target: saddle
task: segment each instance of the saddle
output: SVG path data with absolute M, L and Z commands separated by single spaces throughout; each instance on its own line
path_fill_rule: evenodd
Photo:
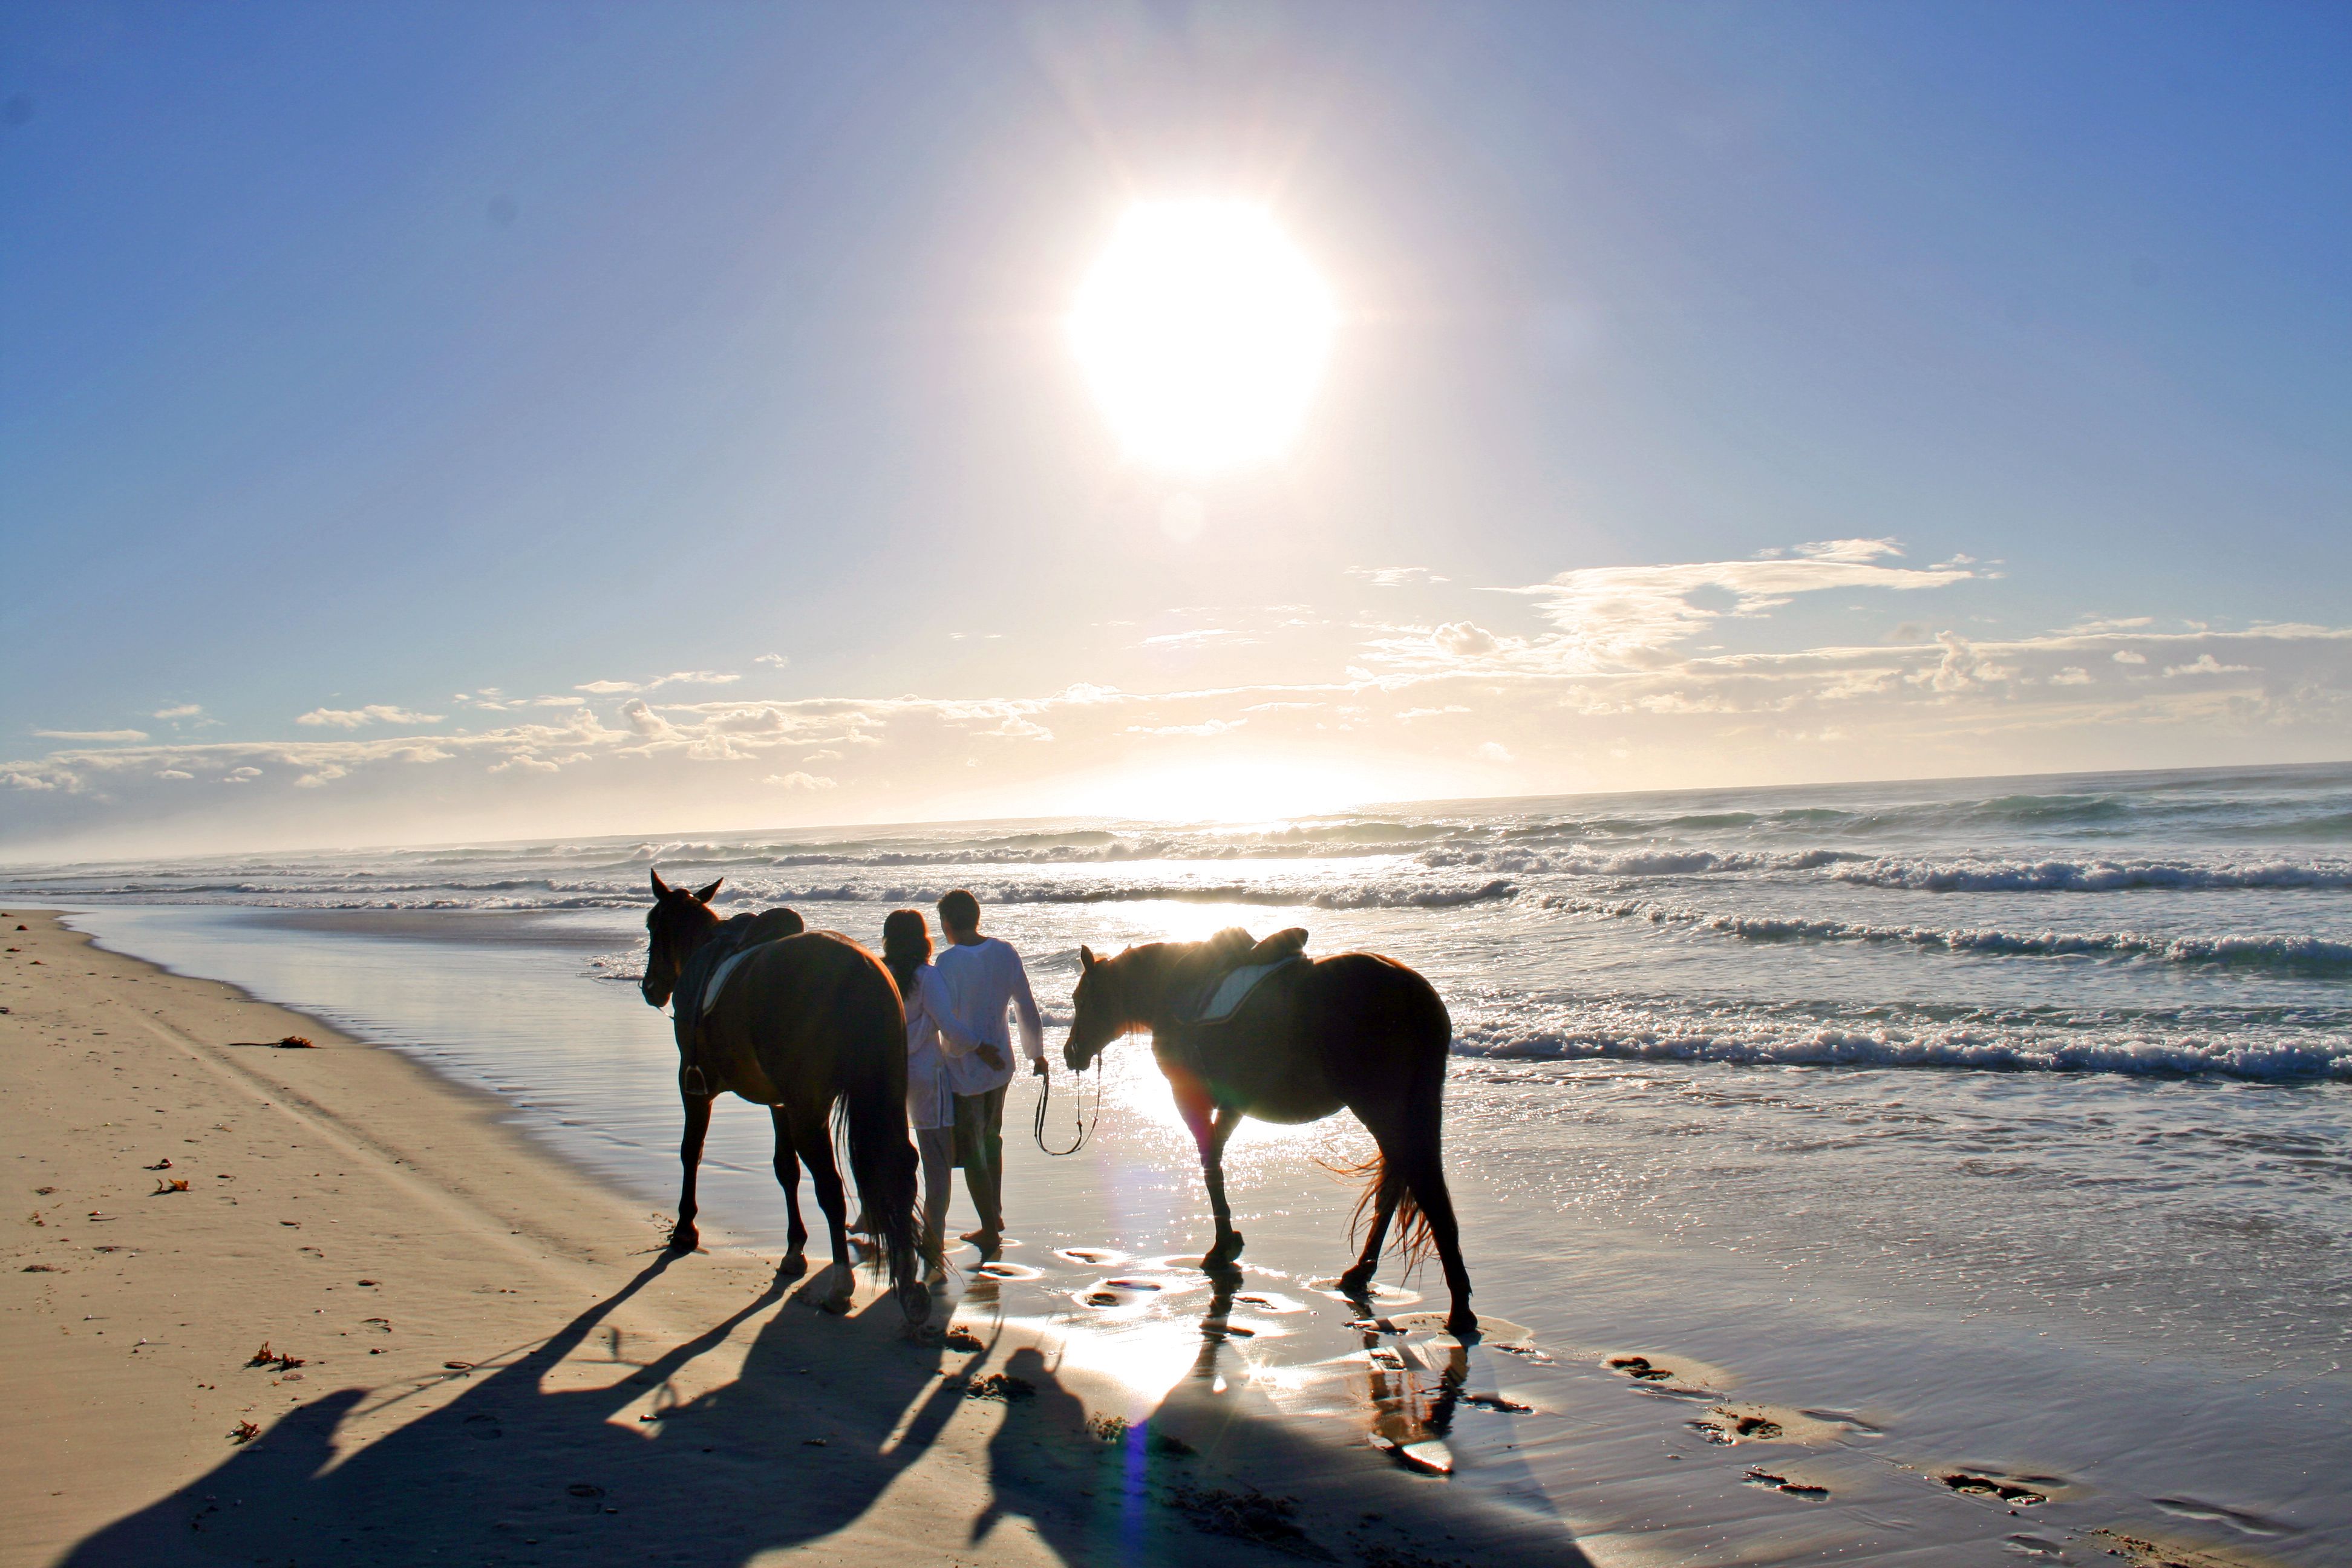
M 805 923 L 797 912 L 786 907 L 735 916 L 720 923 L 683 965 L 673 995 L 673 1025 L 681 1055 L 681 1089 L 690 1095 L 706 1096 L 713 1092 L 699 1060 L 703 1020 L 740 962 L 757 947 L 805 931 Z
M 1246 929 L 1229 928 L 1202 944 L 1202 952 L 1192 961 L 1198 968 L 1175 992 L 1171 1004 L 1171 1021 L 1183 1026 L 1213 1026 L 1229 1022 L 1261 984 L 1276 973 L 1307 961 L 1302 953 L 1309 934 L 1305 928 L 1289 928 L 1259 941 L 1252 938 Z

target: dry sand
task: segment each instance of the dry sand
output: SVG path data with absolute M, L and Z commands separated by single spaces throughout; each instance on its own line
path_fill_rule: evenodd
M 1222 1378 L 1183 1378 L 1150 1415 L 1149 1442 L 1118 1429 L 1134 1392 L 1021 1320 L 993 1317 L 982 1281 L 919 1338 L 866 1279 L 849 1318 L 817 1312 L 827 1270 L 781 1279 L 774 1257 L 730 1247 L 666 1259 L 658 1218 L 601 1188 L 501 1123 L 499 1105 L 303 1016 L 99 949 L 40 912 L 9 910 L 0 966 L 0 1162 L 17 1202 L 0 1296 L 5 1426 L 0 1440 L 0 1564 L 745 1563 L 808 1555 L 826 1563 L 1338 1562 L 1383 1567 L 1581 1560 L 1568 1532 L 1540 1514 L 1484 1504 L 1354 1444 L 1320 1440 Z

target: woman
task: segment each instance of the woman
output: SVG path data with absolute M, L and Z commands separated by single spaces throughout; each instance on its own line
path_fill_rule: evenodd
M 992 1067 L 1003 1067 L 1002 1054 L 966 1031 L 954 1014 L 944 983 L 930 962 L 932 945 L 923 915 L 916 910 L 898 910 L 887 916 L 883 931 L 883 960 L 898 985 L 906 1015 L 908 1059 L 908 1111 L 921 1160 L 924 1222 L 921 1247 L 930 1279 L 943 1276 L 944 1225 L 951 1188 L 954 1101 L 947 1073 L 947 1059 L 976 1052 Z

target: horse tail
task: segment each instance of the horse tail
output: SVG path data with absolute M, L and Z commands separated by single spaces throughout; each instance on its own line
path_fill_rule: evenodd
M 835 1110 L 835 1136 L 855 1181 L 866 1215 L 881 1237 L 894 1290 L 919 1285 L 919 1263 L 917 1258 L 918 1162 L 907 1131 L 904 1023 L 886 971 L 870 957 L 866 961 L 880 986 L 857 985 L 862 993 L 850 1010 L 859 1015 L 842 1032 L 840 1093 Z
M 1407 1173 L 1395 1177 L 1397 1191 L 1388 1246 L 1402 1256 L 1407 1275 L 1435 1252 L 1435 1239 Z M 1352 1247 L 1375 1212 L 1381 1189 L 1391 1179 L 1385 1154 L 1376 1151 L 1369 1159 L 1353 1164 L 1322 1160 L 1323 1167 L 1339 1179 L 1361 1181 L 1362 1187 L 1350 1216 L 1349 1241 Z
M 1376 1150 L 1370 1159 L 1350 1165 L 1324 1161 L 1326 1168 L 1339 1177 L 1364 1183 L 1351 1215 L 1349 1238 L 1352 1246 L 1376 1208 L 1383 1188 L 1393 1183 L 1394 1201 L 1388 1247 L 1401 1255 L 1406 1276 L 1439 1251 L 1436 1237 L 1419 1197 L 1418 1184 L 1443 1175 L 1440 1161 L 1444 1089 L 1452 1038 L 1450 1016 L 1433 988 L 1420 974 L 1404 969 L 1409 994 L 1398 1000 L 1397 1014 L 1419 1016 L 1409 1025 L 1421 1038 L 1410 1067 L 1403 1128 L 1406 1157 L 1392 1173 L 1385 1151 Z M 1421 1134 L 1426 1132 L 1427 1149 L 1421 1147 Z

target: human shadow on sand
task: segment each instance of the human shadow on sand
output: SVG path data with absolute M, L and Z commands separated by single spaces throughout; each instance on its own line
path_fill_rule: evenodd
M 1098 1417 L 1035 1349 L 1018 1349 L 1001 1364 L 1002 1381 L 965 1380 L 966 1355 L 909 1337 L 887 1297 L 844 1319 L 789 1302 L 759 1327 L 735 1380 L 662 1408 L 650 1424 L 628 1418 L 688 1365 L 788 1295 L 782 1276 L 733 1315 L 641 1365 L 626 1360 L 611 1313 L 673 1265 L 665 1258 L 512 1363 L 468 1372 L 456 1398 L 356 1449 L 338 1455 L 336 1431 L 369 1394 L 341 1389 L 295 1409 L 202 1478 L 86 1538 L 61 1562 L 69 1568 L 236 1563 L 310 1568 L 322 1564 L 741 1563 L 760 1553 L 816 1541 L 854 1523 L 924 1454 L 967 1398 L 1003 1398 L 1008 1408 L 988 1447 L 989 1500 L 974 1518 L 892 1532 L 978 1552 L 1002 1529 L 1021 1531 L 1066 1563 L 1139 1564 L 1319 1561 L 1372 1563 L 1583 1560 L 1556 1520 L 1497 1521 L 1436 1489 L 1387 1500 L 1377 1542 L 1284 1501 L 1293 1486 L 1237 1482 L 1232 1475 L 1317 1481 L 1356 1500 L 1346 1475 L 1333 1475 L 1333 1446 L 1256 1418 L 1217 1377 L 1218 1344 L 1205 1337 L 1201 1362 L 1144 1420 L 1129 1426 Z M 608 1341 L 614 1378 L 592 1387 L 542 1387 L 562 1363 L 565 1383 L 598 1366 L 585 1352 Z M 793 1295 L 814 1300 L 829 1286 L 823 1269 Z

